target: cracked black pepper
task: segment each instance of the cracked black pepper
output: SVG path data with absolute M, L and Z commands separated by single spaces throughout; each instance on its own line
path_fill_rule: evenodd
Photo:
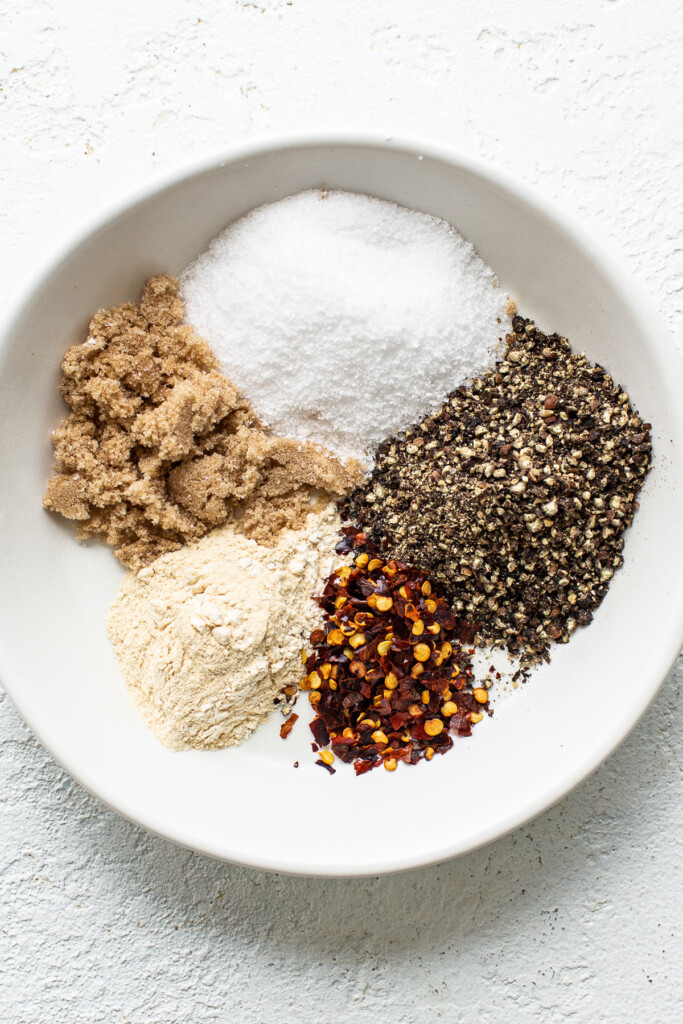
M 515 315 L 503 358 L 489 371 L 452 393 L 436 414 L 378 446 L 373 474 L 341 505 L 342 515 L 360 525 L 382 551 L 426 570 L 447 592 L 455 612 L 476 622 L 478 644 L 504 647 L 525 666 L 547 660 L 551 642 L 566 642 L 577 627 L 589 624 L 623 558 L 624 530 L 630 525 L 651 459 L 650 428 L 631 407 L 628 396 L 602 367 L 573 352 L 566 338 L 541 333 L 531 321 Z

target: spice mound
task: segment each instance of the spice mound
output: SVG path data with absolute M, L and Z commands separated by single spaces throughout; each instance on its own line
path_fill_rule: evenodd
M 466 737 L 488 708 L 487 689 L 472 686 L 473 671 L 470 664 L 472 629 L 466 621 L 458 621 L 425 572 L 394 559 L 384 560 L 368 542 L 366 535 L 350 526 L 337 550 L 341 554 L 356 548 L 354 564 L 337 568 L 330 576 L 318 602 L 324 613 L 324 626 L 311 632 L 310 640 L 313 650 L 305 662 L 306 675 L 301 687 L 310 690 L 309 699 L 318 714 L 310 726 L 319 747 L 331 742 L 331 752 L 322 750 L 320 763 L 329 770 L 336 756 L 353 764 L 357 775 L 380 765 L 392 772 L 400 761 L 411 764 L 447 751 L 453 744 L 451 733 Z
M 96 537 L 113 547 L 118 559 L 134 570 L 229 521 L 239 522 L 241 532 L 263 543 L 272 543 L 280 529 L 300 526 L 316 500 L 346 493 L 360 478 L 360 467 L 351 460 L 346 466 L 319 446 L 271 436 L 264 430 L 250 405 L 222 373 L 210 348 L 182 321 L 184 314 L 176 279 L 163 275 L 147 282 L 140 305 L 126 303 L 94 316 L 85 342 L 69 349 L 64 359 L 61 390 L 71 412 L 53 434 L 56 468 L 44 498 L 45 507 L 77 521 L 79 538 Z
M 120 661 L 125 682 L 144 720 L 163 743 L 173 749 L 211 749 L 236 744 L 271 714 L 281 690 L 288 685 L 294 691 L 301 676 L 301 650 L 306 636 L 318 620 L 319 612 L 310 596 L 320 589 L 331 568 L 340 522 L 333 505 L 318 513 L 309 513 L 301 530 L 282 530 L 274 547 L 265 547 L 237 532 L 233 524 L 226 524 L 200 540 L 157 559 L 154 564 L 126 577 L 108 615 L 109 636 Z
M 336 454 L 351 454 L 365 461 L 379 440 L 438 407 L 447 392 L 491 364 L 504 333 L 507 300 L 492 271 L 454 227 L 440 219 L 369 196 L 312 190 L 258 208 L 228 227 L 183 273 L 181 283 L 190 321 L 212 345 L 223 367 L 272 430 L 303 440 L 317 440 Z
M 379 446 L 375 470 L 343 506 L 343 514 L 360 525 L 379 548 L 427 570 L 451 599 L 454 612 L 477 623 L 477 644 L 504 646 L 526 666 L 547 658 L 551 642 L 566 642 L 577 626 L 589 624 L 623 558 L 624 530 L 631 524 L 651 456 L 650 428 L 631 407 L 628 396 L 601 366 L 591 364 L 584 355 L 573 353 L 566 338 L 541 333 L 531 321 L 515 315 L 504 358 L 468 386 L 459 387 L 433 416 Z

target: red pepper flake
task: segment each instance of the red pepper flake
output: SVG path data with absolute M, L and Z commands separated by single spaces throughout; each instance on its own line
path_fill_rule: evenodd
M 282 739 L 286 739 L 292 730 L 293 727 L 299 716 L 292 712 L 282 725 L 280 729 L 280 735 Z
M 322 767 L 331 775 L 336 774 L 336 769 L 319 759 L 315 761 L 315 765 L 319 765 Z
M 309 728 L 321 748 L 330 742 L 335 756 L 353 765 L 358 776 L 383 764 L 391 772 L 399 759 L 410 765 L 447 751 L 453 744 L 452 735 L 471 736 L 472 716 L 488 710 L 488 700 L 479 704 L 472 691 L 474 673 L 470 661 L 476 624 L 455 618 L 447 602 L 424 571 L 396 560 L 383 558 L 362 533 L 348 526 L 337 549 L 340 554 L 356 553 L 352 565 L 338 568 L 328 577 L 321 596 L 315 599 L 323 611 L 324 626 L 313 631 L 309 640 L 314 651 L 306 658 L 306 673 L 317 672 L 322 684 L 316 691 L 315 717 Z M 315 762 L 334 772 L 323 760 Z
M 315 718 L 309 725 L 310 728 L 318 747 L 323 747 L 327 746 L 330 740 L 329 734 L 326 726 L 324 722 L 321 718 Z

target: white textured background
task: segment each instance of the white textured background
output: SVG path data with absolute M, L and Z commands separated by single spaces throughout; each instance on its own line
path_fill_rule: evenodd
M 253 1024 L 405 1024 L 434 1019 L 449 1022 L 671 1022 L 683 1019 L 681 736 L 681 663 L 650 711 L 624 746 L 581 788 L 531 825 L 469 857 L 405 875 L 357 881 L 321 881 L 272 876 L 220 864 L 176 848 L 125 822 L 79 789 L 35 743 L 7 700 L 0 700 L 0 1021 L 4 1024 L 160 1024 L 222 1022 Z M 9 296 L 40 255 L 97 204 L 153 171 L 194 153 L 270 130 L 341 126 L 421 133 L 472 150 L 529 179 L 614 243 L 647 286 L 679 342 L 682 331 L 683 76 L 680 52 L 683 12 L 681 0 L 256 0 L 42 0 L 16 0 L 0 10 L 0 206 L 2 290 Z

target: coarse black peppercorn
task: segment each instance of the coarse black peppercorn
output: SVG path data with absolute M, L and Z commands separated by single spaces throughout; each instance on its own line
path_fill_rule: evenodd
M 340 506 L 343 516 L 361 525 L 382 552 L 424 569 L 445 589 L 455 613 L 478 623 L 477 643 L 504 647 L 526 667 L 548 657 L 551 642 L 567 642 L 576 626 L 588 624 L 622 561 L 623 531 L 631 524 L 651 457 L 650 429 L 632 408 L 627 395 L 601 366 L 592 365 L 584 355 L 572 352 L 566 337 L 543 334 L 530 320 L 515 315 L 502 359 L 482 376 L 455 390 L 436 413 L 378 446 L 373 474 Z

